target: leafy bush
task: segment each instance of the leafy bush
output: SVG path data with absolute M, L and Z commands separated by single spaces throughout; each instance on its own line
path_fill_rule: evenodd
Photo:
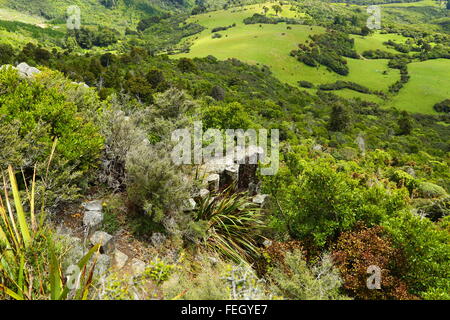
M 248 17 L 243 20 L 244 24 L 276 24 L 280 23 L 293 24 L 300 24 L 301 22 L 295 19 L 290 18 L 276 17 L 269 17 L 261 14 L 255 13 L 252 17 Z
M 373 228 L 360 228 L 354 231 L 346 232 L 341 234 L 335 246 L 333 253 L 333 257 L 344 281 L 343 287 L 352 296 L 358 299 L 396 299 L 405 300 L 414 299 L 415 297 L 409 294 L 407 286 L 401 279 L 404 271 L 405 261 L 399 250 L 392 247 L 392 243 L 386 235 L 382 227 L 377 226 Z M 371 266 L 376 266 L 382 271 L 381 276 L 381 290 L 371 290 L 367 288 L 367 280 L 369 276 L 367 269 Z
M 236 26 L 235 22 L 234 24 L 228 26 L 222 27 L 217 27 L 213 28 L 211 32 L 214 33 L 221 31 L 225 31 Z
M 450 299 L 450 283 L 448 280 L 450 277 L 450 234 L 445 230 L 440 229 L 429 220 L 415 215 L 409 212 L 404 212 L 399 216 L 388 219 L 383 225 L 392 237 L 394 246 L 402 250 L 405 256 L 406 262 L 406 268 L 404 279 L 410 288 L 411 292 L 424 298 L 429 298 Z
M 285 262 L 287 269 L 283 268 L 275 268 L 269 273 L 272 284 L 273 291 L 284 298 L 295 300 L 347 300 L 348 298 L 339 292 L 342 281 L 341 281 L 338 270 L 334 267 L 330 255 L 324 255 L 319 263 L 310 268 L 305 261 L 301 251 L 296 251 L 286 253 Z
M 437 198 L 447 196 L 447 193 L 444 188 L 435 184 L 428 182 L 419 182 L 417 186 L 417 191 L 419 195 L 420 196 L 426 198 Z
M 291 56 L 297 57 L 298 60 L 310 66 L 314 67 L 320 64 L 326 66 L 330 70 L 344 76 L 349 73 L 347 62 L 342 56 L 358 59 L 359 56 L 354 49 L 354 40 L 350 38 L 346 33 L 334 31 L 329 31 L 324 34 L 310 36 L 312 42 L 308 45 L 304 44 L 300 44 L 298 50 L 294 50 L 291 52 Z
M 450 113 L 450 99 L 447 99 L 443 101 L 435 104 L 433 107 L 436 112 Z
M 127 191 L 129 198 L 133 204 L 156 222 L 161 222 L 167 214 L 177 212 L 188 197 L 188 187 L 187 182 L 182 172 L 175 167 L 170 156 L 170 152 L 164 144 L 155 145 L 153 146 L 145 142 L 140 145 L 135 146 L 135 148 L 128 153 L 126 161 L 126 181 Z
M 405 196 L 405 190 L 387 190 L 381 185 L 374 185 L 370 187 L 361 184 L 360 180 L 351 176 L 344 169 L 338 170 L 334 169 L 332 165 L 323 160 L 312 163 L 302 161 L 297 164 L 293 154 L 290 171 L 280 172 L 282 176 L 270 178 L 268 187 L 274 198 L 278 200 L 281 216 L 274 218 L 278 229 L 285 225 L 291 237 L 305 242 L 309 249 L 322 248 L 336 239 L 341 232 L 350 230 L 357 221 L 363 221 L 370 225 L 377 225 L 388 216 L 393 216 L 406 207 Z
M 271 299 L 270 295 L 266 294 L 265 285 L 264 281 L 258 278 L 250 266 L 246 264 L 234 265 L 225 262 L 218 257 L 204 254 L 199 254 L 192 262 L 186 261 L 177 270 L 170 279 L 162 285 L 162 289 L 165 299 L 202 300 L 252 300 Z
M 72 91 L 61 92 L 56 86 L 59 82 L 58 75 L 47 71 L 38 76 L 36 80 L 20 79 L 18 74 L 15 70 L 6 68 L 0 72 L 0 110 L 3 122 L 10 123 L 15 121 L 19 127 L 19 134 L 22 138 L 29 132 L 35 130 L 40 126 L 43 130 L 38 138 L 39 143 L 43 144 L 47 152 L 36 160 L 41 161 L 48 157 L 55 136 L 59 141 L 56 151 L 71 164 L 76 165 L 81 171 L 86 171 L 96 164 L 102 145 L 103 140 L 99 133 L 97 128 L 88 118 L 88 114 L 83 114 L 74 101 L 67 95 Z M 51 78 L 55 79 L 52 87 L 43 86 L 43 83 L 51 82 Z M 64 84 L 69 86 L 67 79 Z
M 254 128 L 256 127 L 247 112 L 245 112 L 244 107 L 239 103 L 235 102 L 230 104 L 215 106 L 210 106 L 204 109 L 202 118 L 205 129 L 211 128 L 226 129 L 241 129 L 245 130 L 249 128 Z
M 314 86 L 314 84 L 308 81 L 307 81 L 301 80 L 303 81 L 299 81 L 299 86 L 303 87 L 304 88 L 313 88 Z
M 157 284 L 161 284 L 169 279 L 175 268 L 175 265 L 167 264 L 159 258 L 157 258 L 152 261 L 151 261 L 149 266 L 147 267 L 142 275 L 142 277 L 147 278 L 149 278 L 156 282 Z
M 348 89 L 367 94 L 369 94 L 373 92 L 368 88 L 353 82 L 349 81 L 343 81 L 339 80 L 334 83 L 320 85 L 319 88 L 321 90 L 327 91 L 331 90 L 335 90 Z

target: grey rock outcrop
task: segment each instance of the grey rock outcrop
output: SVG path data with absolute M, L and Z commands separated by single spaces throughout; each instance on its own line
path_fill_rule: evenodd
M 217 192 L 219 190 L 220 184 L 220 178 L 219 174 L 211 174 L 206 179 L 209 191 L 213 192 Z
M 111 264 L 112 260 L 110 256 L 106 254 L 100 254 L 98 255 L 93 259 L 97 258 L 96 263 L 94 271 L 94 275 L 99 276 L 103 275 L 108 272 L 111 267 Z
M 29 66 L 27 63 L 23 62 L 18 65 L 17 66 L 16 68 L 19 73 L 20 76 L 23 77 L 29 78 L 37 74 L 41 73 L 42 72 L 38 69 L 34 67 Z
M 118 270 L 122 269 L 125 265 L 127 262 L 129 258 L 127 255 L 120 251 L 121 250 L 116 249 L 113 254 L 113 267 Z
M 196 202 L 193 198 L 189 198 L 186 202 L 185 200 L 183 211 L 185 212 L 189 212 L 195 210 L 196 206 L 197 208 L 197 204 Z
M 101 231 L 97 231 L 90 237 L 90 241 L 91 245 L 101 244 L 101 251 L 106 254 L 112 253 L 114 249 L 114 245 L 113 236 L 112 236 L 105 232 Z
M 263 194 L 259 194 L 255 196 L 252 201 L 260 207 L 262 208 L 266 207 L 267 203 L 268 203 L 269 195 Z
M 146 264 L 142 260 L 135 258 L 133 258 L 132 262 L 131 260 L 131 265 L 133 273 L 136 275 L 140 275 L 144 272 L 146 268 Z
M 103 221 L 103 216 L 102 212 L 98 211 L 86 211 L 83 218 L 83 224 L 84 226 L 89 228 L 91 233 L 96 231 L 101 225 Z
M 88 202 L 82 204 L 85 210 L 83 220 L 83 224 L 88 231 L 91 236 L 95 231 L 99 230 L 103 222 L 104 216 L 102 212 L 102 200 L 95 200 Z
M 91 211 L 102 211 L 102 201 L 100 200 L 96 200 L 88 202 L 82 204 L 82 206 L 86 209 L 84 210 Z
M 261 160 L 264 156 L 264 149 L 257 146 L 251 145 L 246 148 L 236 147 L 232 153 L 223 157 L 210 159 L 205 163 L 204 168 L 207 175 L 206 181 L 209 191 L 215 192 L 228 186 L 235 183 L 239 189 L 248 189 L 251 185 L 255 186 L 258 182 L 257 176 L 258 160 Z

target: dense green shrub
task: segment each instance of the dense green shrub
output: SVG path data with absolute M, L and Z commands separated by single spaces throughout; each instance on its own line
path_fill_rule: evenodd
M 433 107 L 436 112 L 439 112 L 450 113 L 450 99 L 447 99 L 443 101 L 435 104 Z
M 323 84 L 319 86 L 319 89 L 324 91 L 335 90 L 348 89 L 367 94 L 371 94 L 373 92 L 368 88 L 353 82 L 349 81 L 343 81 L 339 80 L 334 83 L 327 84 Z
M 52 89 L 41 84 L 54 77 L 53 73 L 45 72 L 38 76 L 36 80 L 20 79 L 16 71 L 12 69 L 4 69 L 0 74 L 0 90 L 2 94 L 0 98 L 0 114 L 6 122 L 17 121 L 21 138 L 41 125 L 45 130 L 38 138 L 39 142 L 45 145 L 47 152 L 43 158 L 35 159 L 42 161 L 48 156 L 54 139 L 59 138 L 56 151 L 71 164 L 75 164 L 81 170 L 87 171 L 97 162 L 103 140 L 94 124 L 81 111 L 68 95 L 69 91 L 65 93 L 58 90 L 55 82 Z M 70 86 L 70 82 L 66 80 L 66 85 Z
M 230 104 L 215 106 L 210 106 L 204 109 L 202 118 L 205 129 L 211 128 L 228 129 L 241 129 L 245 130 L 249 128 L 255 128 L 253 122 L 244 108 L 240 103 L 235 102 Z
M 299 81 L 299 86 L 303 87 L 304 88 L 312 88 L 314 87 L 314 83 L 313 85 L 312 83 L 308 81 L 302 80 L 303 81 Z
M 315 265 L 309 268 L 300 250 L 286 253 L 285 262 L 285 268 L 274 268 L 269 274 L 270 279 L 273 284 L 272 288 L 275 293 L 283 298 L 295 300 L 347 300 L 348 298 L 340 293 L 340 289 L 342 282 L 338 271 L 333 265 L 332 258 L 328 255 L 324 255 L 321 260 Z
M 126 183 L 128 196 L 133 203 L 154 221 L 160 222 L 164 219 L 166 214 L 173 213 L 180 209 L 184 200 L 188 199 L 187 188 L 187 182 L 182 174 L 174 165 L 170 156 L 170 151 L 162 145 L 154 146 L 144 143 L 135 147 L 128 153 L 126 161 Z
M 417 187 L 417 192 L 421 197 L 428 198 L 437 198 L 446 196 L 447 194 L 444 188 L 430 182 L 418 182 Z
M 328 69 L 341 75 L 347 75 L 349 71 L 346 60 L 341 57 L 348 57 L 358 59 L 359 56 L 354 49 L 354 39 L 351 39 L 346 33 L 329 30 L 328 32 L 323 34 L 310 36 L 312 42 L 308 44 L 299 44 L 299 49 L 291 51 L 291 56 L 297 57 L 298 60 L 310 66 L 314 67 L 318 65 L 325 65 Z
M 393 242 L 396 247 L 401 249 L 405 255 L 407 265 L 406 274 L 404 278 L 411 289 L 411 292 L 425 298 L 436 299 L 449 299 L 450 285 L 449 279 L 450 277 L 450 236 L 448 232 L 440 229 L 429 220 L 415 215 L 409 212 L 405 212 L 397 217 L 392 217 L 385 222 L 383 224 L 393 238 Z
M 323 248 L 338 236 L 340 232 L 350 230 L 359 221 L 363 221 L 370 225 L 377 225 L 387 217 L 394 216 L 406 206 L 405 199 L 405 193 L 401 189 L 394 192 L 387 190 L 381 185 L 376 184 L 370 187 L 361 184 L 360 180 L 352 178 L 345 170 L 338 171 L 330 164 L 325 161 L 319 162 L 310 167 L 304 162 L 296 163 L 296 159 L 289 171 L 281 171 L 280 177 L 268 179 L 268 186 L 275 199 L 277 199 L 283 214 L 274 221 L 276 228 L 281 231 L 284 223 L 289 233 L 293 238 L 305 241 L 311 248 L 318 247 Z

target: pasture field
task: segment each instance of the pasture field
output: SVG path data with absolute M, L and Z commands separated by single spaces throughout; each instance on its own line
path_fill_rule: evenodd
M 350 70 L 349 76 L 342 76 L 329 71 L 323 66 L 316 68 L 305 65 L 289 55 L 290 51 L 294 50 L 298 44 L 306 41 L 310 35 L 325 32 L 324 28 L 316 26 L 294 25 L 288 25 L 281 23 L 275 25 L 263 24 L 245 25 L 242 20 L 256 13 L 261 13 L 264 5 L 270 7 L 271 3 L 247 6 L 242 9 L 222 10 L 199 15 L 192 17 L 189 21 L 201 24 L 207 28 L 201 33 L 194 36 L 187 40 L 193 42 L 189 53 L 178 54 L 174 57 L 203 57 L 211 55 L 223 60 L 230 58 L 236 58 L 248 63 L 268 66 L 277 78 L 292 85 L 297 85 L 299 80 L 307 80 L 316 85 L 334 82 L 338 80 L 352 81 L 375 90 L 386 91 L 389 86 L 400 78 L 398 71 L 387 68 L 387 60 L 369 60 L 347 59 Z M 355 36 L 357 52 L 372 49 L 384 49 L 388 51 L 394 51 L 383 46 L 382 42 L 390 39 L 404 41 L 402 36 L 377 34 L 371 37 L 366 38 Z M 218 32 L 223 36 L 213 40 L 211 28 L 228 26 L 233 24 L 237 25 L 225 31 Z M 301 17 L 301 13 L 290 11 L 288 6 L 283 6 L 282 17 Z M 360 93 L 348 89 L 338 94 L 348 97 L 361 97 Z M 371 101 L 379 101 L 378 97 L 370 95 L 363 95 Z M 269 11 L 268 15 L 274 15 L 273 11 Z
M 398 95 L 394 97 L 387 105 L 412 112 L 433 114 L 437 113 L 433 109 L 433 105 L 450 97 L 450 64 L 448 60 L 444 59 L 437 59 L 420 62 L 414 62 L 408 65 L 409 72 L 411 76 L 410 80 L 400 91 Z
M 385 7 L 437 7 L 444 6 L 433 0 L 420 0 L 422 1 L 413 2 L 397 3 L 381 4 L 378 6 Z
M 372 90 L 387 92 L 388 87 L 400 78 L 399 70 L 387 68 L 388 60 L 347 59 L 350 72 L 348 76 L 342 76 L 329 71 L 324 67 L 311 67 L 299 62 L 289 55 L 290 51 L 296 48 L 298 44 L 306 41 L 310 35 L 325 32 L 324 28 L 316 26 L 294 25 L 288 25 L 281 23 L 275 25 L 263 24 L 245 25 L 242 20 L 256 13 L 262 13 L 264 5 L 271 8 L 272 3 L 265 3 L 236 9 L 215 11 L 191 17 L 189 21 L 201 24 L 207 28 L 201 33 L 187 39 L 192 45 L 189 53 L 178 54 L 174 57 L 203 57 L 212 55 L 222 60 L 230 58 L 235 58 L 251 64 L 268 66 L 276 77 L 282 81 L 296 86 L 300 80 L 305 80 L 317 85 L 334 82 L 340 80 L 355 82 Z M 347 89 L 332 91 L 337 95 L 347 98 L 357 98 L 378 103 L 386 107 L 395 107 L 413 112 L 434 114 L 433 105 L 450 96 L 450 64 L 448 60 L 441 59 L 411 63 L 408 67 L 411 79 L 398 94 L 386 102 L 374 94 L 364 94 Z M 392 48 L 386 47 L 383 43 L 389 40 L 393 40 L 399 43 L 403 43 L 408 39 L 398 34 L 384 34 L 377 32 L 366 37 L 355 35 L 350 36 L 355 40 L 355 49 L 360 54 L 365 51 L 379 49 L 394 53 L 399 53 Z M 414 6 L 418 7 L 437 6 L 433 0 L 424 0 L 416 3 L 392 4 L 386 7 L 401 7 Z M 299 18 L 303 14 L 289 10 L 290 6 L 285 4 L 281 17 Z M 225 31 L 219 31 L 222 37 L 213 39 L 212 28 L 228 26 L 233 24 L 237 25 Z M 271 9 L 267 15 L 275 16 Z M 306 89 L 312 93 L 317 89 Z
M 377 32 L 371 35 L 367 36 L 351 35 L 351 36 L 355 41 L 355 48 L 357 52 L 361 54 L 363 52 L 369 50 L 375 50 L 379 49 L 388 52 L 395 53 L 399 53 L 394 49 L 383 44 L 383 43 L 389 40 L 392 40 L 398 43 L 405 43 L 407 39 L 401 35 L 397 34 L 384 34 Z
M 5 8 L 0 8 L 0 20 L 13 21 L 23 22 L 24 23 L 36 25 L 44 27 L 46 22 L 47 21 L 43 18 L 38 16 L 34 16 L 11 9 Z

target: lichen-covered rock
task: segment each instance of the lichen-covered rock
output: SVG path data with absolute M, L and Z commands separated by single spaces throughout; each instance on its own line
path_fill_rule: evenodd
M 116 249 L 113 254 L 113 267 L 118 270 L 122 269 L 125 265 L 128 260 L 129 257 L 118 249 Z
M 85 250 L 81 239 L 77 237 L 69 236 L 65 236 L 65 240 L 69 248 L 64 258 L 64 264 L 68 266 L 72 265 L 76 265 L 84 256 L 85 254 Z
M 270 195 L 263 194 L 259 194 L 255 196 L 252 201 L 256 204 L 262 208 L 266 206 L 268 202 L 269 196 Z
M 102 201 L 100 200 L 96 200 L 88 202 L 82 204 L 82 206 L 86 209 L 84 210 L 91 211 L 102 211 Z
M 27 63 L 23 62 L 18 65 L 17 65 L 16 69 L 17 69 L 21 77 L 31 77 L 36 74 L 39 74 L 41 71 L 39 69 L 29 66 Z
M 90 241 L 91 245 L 101 244 L 101 250 L 102 252 L 107 254 L 113 252 L 114 248 L 114 244 L 113 237 L 107 233 L 102 231 L 97 231 L 91 236 Z
M 146 264 L 143 261 L 136 258 L 133 258 L 133 259 L 131 263 L 132 270 L 135 275 L 140 275 L 144 272 L 146 268 Z
M 197 205 L 196 201 L 192 198 L 191 198 L 186 201 L 185 200 L 183 211 L 185 212 L 189 212 L 195 210 L 195 209 Z
M 91 259 L 91 261 L 95 259 L 96 258 L 97 259 L 94 271 L 94 276 L 99 276 L 103 275 L 108 272 L 111 266 L 111 262 L 112 260 L 110 256 L 106 254 L 100 254 L 95 257 L 94 255 L 94 259 Z
M 225 168 L 224 173 L 224 178 L 222 183 L 221 184 L 225 186 L 227 186 L 238 182 L 239 174 L 239 165 L 235 164 L 236 165 L 229 165 Z
M 102 212 L 98 211 L 86 211 L 83 218 L 83 224 L 84 226 L 89 228 L 90 232 L 95 232 L 101 225 L 103 221 L 103 216 Z
M 219 174 L 212 174 L 208 176 L 206 180 L 207 182 L 209 191 L 213 192 L 217 192 L 219 190 L 220 182 L 220 178 Z

